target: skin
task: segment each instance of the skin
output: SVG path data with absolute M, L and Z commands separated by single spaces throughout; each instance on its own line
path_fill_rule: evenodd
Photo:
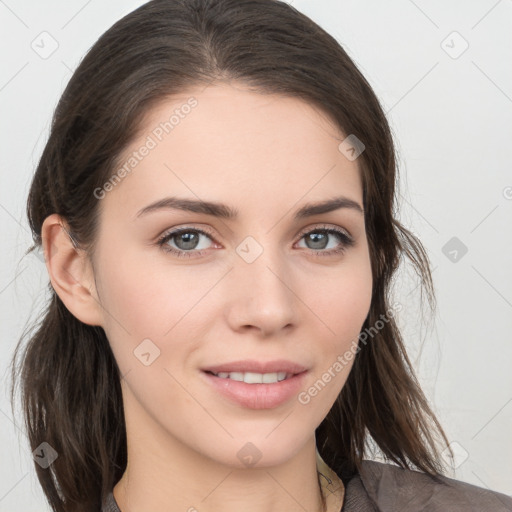
M 100 200 L 101 214 L 96 253 L 91 264 L 83 251 L 74 249 L 56 214 L 44 221 L 43 238 L 51 283 L 69 310 L 84 323 L 103 326 L 121 371 L 128 444 L 128 467 L 113 491 L 122 512 L 222 511 L 227 512 L 320 511 L 321 507 L 316 471 L 315 429 L 326 416 L 347 379 L 352 363 L 345 366 L 307 405 L 294 398 L 274 409 L 252 410 L 229 402 L 202 379 L 200 367 L 241 359 L 290 359 L 309 368 L 304 389 L 311 387 L 357 339 L 370 308 L 372 278 L 364 215 L 348 207 L 297 221 L 292 216 L 302 205 L 344 195 L 363 206 L 362 186 L 357 161 L 350 161 L 337 148 L 345 137 L 325 114 L 299 99 L 251 92 L 238 83 L 219 83 L 207 88 L 193 88 L 149 110 L 139 136 L 126 150 L 124 157 L 140 147 L 156 126 L 193 95 L 199 104 L 117 185 Z M 221 202 L 239 210 L 237 220 L 220 219 L 201 213 L 164 209 L 136 218 L 140 208 L 169 195 Z M 212 238 L 202 235 L 197 250 L 174 238 L 166 245 L 187 251 L 204 250 L 203 255 L 179 258 L 155 244 L 160 236 L 180 227 L 210 229 Z M 340 254 L 320 255 L 344 243 L 334 234 L 323 247 L 304 233 L 335 226 L 349 233 L 355 243 Z M 235 250 L 247 236 L 253 237 L 264 250 L 256 260 L 248 264 Z M 147 337 L 161 352 L 148 367 L 133 352 Z M 250 441 L 262 455 L 258 463 L 248 468 L 236 455 Z

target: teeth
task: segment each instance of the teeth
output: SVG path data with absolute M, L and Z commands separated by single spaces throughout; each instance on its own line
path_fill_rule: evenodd
M 260 374 L 262 373 L 247 372 L 243 373 L 239 372 L 221 372 L 215 375 L 220 378 L 228 378 L 234 380 L 251 384 L 258 383 L 275 383 L 286 379 L 292 375 L 285 372 L 270 373 Z

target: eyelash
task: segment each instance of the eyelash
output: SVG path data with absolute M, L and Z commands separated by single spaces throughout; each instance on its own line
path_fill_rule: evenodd
M 165 234 L 157 240 L 157 244 L 164 252 L 173 254 L 178 257 L 199 257 L 203 255 L 206 250 L 193 250 L 187 251 L 175 249 L 166 244 L 170 240 L 176 236 L 188 232 L 196 232 L 204 235 L 213 240 L 213 234 L 206 229 L 202 229 L 189 227 L 185 227 Z M 300 234 L 300 239 L 312 233 L 332 234 L 338 236 L 341 241 L 340 247 L 326 251 L 324 250 L 316 250 L 310 249 L 309 252 L 316 256 L 333 256 L 343 254 L 346 250 L 354 245 L 354 240 L 343 231 L 339 229 L 326 226 L 321 226 Z

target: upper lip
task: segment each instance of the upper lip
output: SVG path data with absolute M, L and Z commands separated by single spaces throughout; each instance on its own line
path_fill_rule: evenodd
M 284 372 L 290 374 L 296 374 L 301 373 L 307 370 L 307 368 L 300 364 L 286 360 L 261 361 L 253 360 L 239 360 L 203 368 L 202 370 L 214 373 L 227 372 L 225 373 L 238 372 L 244 373 L 246 372 L 263 373 L 261 374 Z

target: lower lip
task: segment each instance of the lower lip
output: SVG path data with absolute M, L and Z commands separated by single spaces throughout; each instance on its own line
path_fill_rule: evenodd
M 297 394 L 303 385 L 306 371 L 279 382 L 266 384 L 251 384 L 226 378 L 221 378 L 209 373 L 202 371 L 203 374 L 214 388 L 233 402 L 244 407 L 252 409 L 272 409 L 284 403 Z

